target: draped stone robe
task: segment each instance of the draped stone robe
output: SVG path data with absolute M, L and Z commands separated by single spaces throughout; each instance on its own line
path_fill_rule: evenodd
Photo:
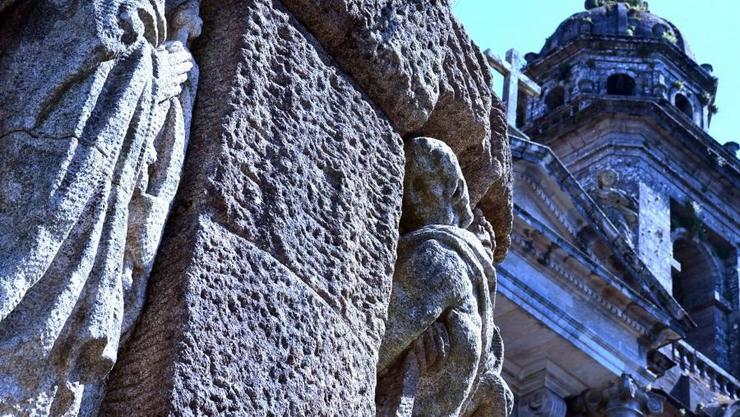
M 475 415 L 489 415 L 506 416 L 511 407 L 511 395 L 500 376 L 501 361 L 503 353 L 498 332 L 493 323 L 493 300 L 491 296 L 495 293 L 495 272 L 491 258 L 475 235 L 459 227 L 440 225 L 429 225 L 403 236 L 399 241 L 398 256 L 386 332 L 379 355 L 377 396 L 378 416 L 395 416 L 453 417 Z M 424 373 L 419 373 L 410 345 L 437 321 L 443 322 L 449 336 L 449 350 L 441 363 Z
M 44 415 L 63 416 L 83 414 L 115 361 L 120 337 L 133 320 L 140 305 L 131 307 L 123 301 L 136 299 L 132 292 L 142 293 L 144 274 L 127 272 L 123 262 L 135 263 L 136 256 L 126 255 L 127 241 L 130 203 L 151 155 L 151 151 L 172 107 L 160 96 L 158 80 L 169 75 L 160 48 L 166 38 L 163 0 L 52 0 L 32 2 L 0 2 L 0 14 L 15 14 L 14 20 L 23 22 L 16 27 L 0 27 L 0 142 L 0 415 Z M 152 217 L 143 209 L 134 209 L 144 218 Z M 169 196 L 174 195 L 170 180 Z

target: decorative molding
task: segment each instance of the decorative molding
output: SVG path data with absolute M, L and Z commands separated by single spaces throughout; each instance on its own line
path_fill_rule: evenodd
M 548 388 L 541 388 L 528 395 L 521 398 L 519 402 L 519 417 L 565 417 L 567 409 L 565 401 L 560 396 L 556 394 Z
M 640 324 L 625 314 L 624 309 L 610 302 L 596 289 L 591 288 L 583 279 L 580 279 L 569 272 L 562 266 L 554 261 L 552 256 L 545 256 L 545 252 L 539 250 L 515 230 L 512 236 L 512 244 L 518 246 L 526 257 L 540 263 L 545 262 L 545 266 L 549 267 L 550 271 L 554 272 L 559 276 L 573 288 L 578 290 L 585 300 L 600 305 L 617 318 L 632 331 L 637 332 L 641 337 L 649 333 L 648 328 Z
M 582 381 L 546 357 L 542 357 L 534 362 L 528 364 L 522 365 L 517 364 L 509 358 L 505 360 L 503 365 L 504 371 L 508 376 L 507 380 L 511 385 L 512 388 L 519 396 L 524 397 L 540 389 L 547 389 L 559 397 L 564 398 L 584 391 L 588 386 Z
M 534 194 L 548 210 L 550 214 L 560 221 L 562 226 L 574 237 L 577 236 L 577 231 L 571 225 L 566 216 L 562 214 L 562 212 L 548 195 L 548 194 L 540 185 L 537 181 L 528 174 L 515 171 L 515 175 L 517 175 L 527 184 L 531 187 L 534 192 Z
M 644 383 L 651 383 L 655 377 L 646 368 L 605 340 L 578 320 L 568 315 L 556 305 L 536 292 L 506 269 L 505 264 L 499 266 L 499 281 L 498 292 L 516 304 L 522 307 L 529 307 L 524 311 L 548 327 L 554 332 L 567 340 L 610 372 L 617 374 L 627 369 L 631 370 L 637 374 Z
M 589 390 L 569 402 L 569 409 L 573 415 L 582 416 L 627 417 L 640 417 L 659 414 L 663 413 L 663 397 L 639 386 L 630 375 L 623 374 L 617 382 L 611 384 L 606 388 Z

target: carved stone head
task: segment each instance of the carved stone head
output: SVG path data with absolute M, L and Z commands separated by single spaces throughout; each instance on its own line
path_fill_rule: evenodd
M 495 232 L 490 222 L 485 217 L 481 209 L 477 208 L 474 211 L 474 220 L 468 228 L 468 230 L 474 234 L 480 241 L 488 256 L 493 260 L 494 254 L 496 247 Z
M 200 16 L 200 0 L 187 0 L 177 6 L 168 14 L 170 39 L 174 40 L 178 40 L 185 44 L 201 35 L 203 22 Z
M 598 180 L 599 188 L 605 189 L 613 187 L 619 180 L 619 176 L 617 172 L 611 169 L 606 169 L 598 174 Z
M 470 204 L 467 186 L 457 159 L 453 151 L 442 141 L 425 137 L 419 137 L 408 142 L 405 147 L 406 163 L 404 186 L 403 209 L 401 224 L 403 232 L 416 230 L 427 225 L 446 225 L 466 228 L 472 223 L 473 215 Z

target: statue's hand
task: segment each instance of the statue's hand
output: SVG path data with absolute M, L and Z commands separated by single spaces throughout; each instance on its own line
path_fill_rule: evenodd
M 418 363 L 420 372 L 422 374 L 442 361 L 447 357 L 450 347 L 450 340 L 445 325 L 441 322 L 437 321 L 431 326 L 420 336 L 413 343 L 413 347 Z
M 160 101 L 164 101 L 170 98 L 177 97 L 182 91 L 182 84 L 188 80 L 188 74 L 193 67 L 193 57 L 185 46 L 179 41 L 171 41 L 164 44 L 164 48 L 160 50 L 163 63 L 163 69 L 161 78 L 159 81 Z

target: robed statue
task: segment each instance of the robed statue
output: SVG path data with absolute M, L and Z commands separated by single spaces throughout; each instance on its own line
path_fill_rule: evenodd
M 132 0 L 69 0 L 29 1 L 1 0 L 0 19 L 21 24 L 0 25 L 0 175 L 0 416 L 61 416 L 94 415 L 103 380 L 113 366 L 121 339 L 130 329 L 141 309 L 146 282 L 181 173 L 198 76 L 187 43 L 200 32 L 197 1 Z
M 377 415 L 384 417 L 445 417 L 476 416 L 506 417 L 512 405 L 511 393 L 500 376 L 503 348 L 498 331 L 493 322 L 493 307 L 496 279 L 493 263 L 493 229 L 478 210 L 475 217 L 470 205 L 466 183 L 455 155 L 445 143 L 431 138 L 416 138 L 407 143 L 401 235 L 385 334 L 379 354 L 376 395 Z

